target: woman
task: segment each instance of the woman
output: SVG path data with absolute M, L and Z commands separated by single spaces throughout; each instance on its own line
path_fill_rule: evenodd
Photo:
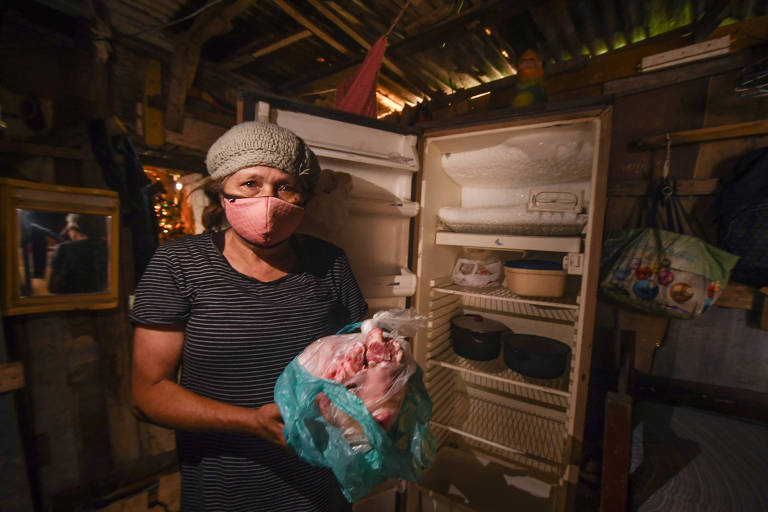
M 281 415 L 273 400 L 273 385 L 286 365 L 311 342 L 363 317 L 368 310 L 342 250 L 318 239 L 294 234 L 320 173 L 316 157 L 298 136 L 271 123 L 245 122 L 230 129 L 210 147 L 205 164 L 220 193 L 220 203 L 231 229 L 169 241 L 158 248 L 139 284 L 131 317 L 135 326 L 132 386 L 134 407 L 140 417 L 176 430 L 182 477 L 182 511 L 287 511 L 291 512 L 336 510 L 337 483 L 329 471 L 307 465 L 285 448 Z M 181 365 L 180 384 L 175 378 Z

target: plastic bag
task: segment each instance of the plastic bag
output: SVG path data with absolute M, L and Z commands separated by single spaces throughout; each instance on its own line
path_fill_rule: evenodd
M 601 287 L 605 294 L 616 300 L 645 311 L 683 319 L 692 319 L 701 315 L 718 299 L 729 280 L 729 272 L 739 258 L 692 236 L 651 228 L 641 228 L 609 234 L 604 242 L 604 252 L 606 256 L 615 255 L 611 263 L 604 271 Z
M 287 444 L 304 460 L 312 464 L 330 468 L 334 473 L 346 498 L 351 502 L 359 499 L 388 478 L 400 478 L 419 482 L 425 468 L 431 466 L 437 445 L 428 428 L 432 410 L 432 403 L 423 384 L 423 373 L 414 360 L 408 342 L 403 336 L 412 336 L 424 323 L 425 319 L 408 310 L 396 309 L 376 313 L 373 318 L 362 323 L 360 333 L 345 333 L 359 325 L 348 326 L 339 334 L 321 338 L 310 345 L 286 367 L 275 385 L 275 401 L 281 412 L 285 424 L 284 433 Z M 381 328 L 389 330 L 385 335 Z
M 500 260 L 494 256 L 488 251 L 483 250 L 477 251 L 470 249 L 465 249 L 462 254 L 458 259 L 454 267 L 452 277 L 455 284 L 462 286 L 482 288 L 496 286 L 500 285 L 502 278 L 502 264 Z
M 601 289 L 608 296 L 627 305 L 649 312 L 684 319 L 692 319 L 701 315 L 718 299 L 729 280 L 731 270 L 739 258 L 706 242 L 699 237 L 689 235 L 684 232 L 695 233 L 694 225 L 678 198 L 671 183 L 665 178 L 660 181 L 649 212 L 645 227 L 625 230 L 608 234 L 603 242 L 601 269 Z M 659 209 L 666 211 L 666 229 L 660 229 Z

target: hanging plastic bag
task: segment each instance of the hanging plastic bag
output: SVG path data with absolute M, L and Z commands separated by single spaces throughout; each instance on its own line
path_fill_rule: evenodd
M 338 479 L 343 493 L 350 502 L 358 500 L 388 478 L 400 478 L 412 481 L 421 481 L 423 470 L 431 466 L 437 445 L 428 428 L 432 410 L 432 403 L 423 384 L 423 373 L 413 358 L 406 336 L 413 336 L 424 323 L 424 318 L 414 314 L 412 310 L 395 309 L 376 313 L 371 320 L 345 327 L 339 334 L 321 338 L 310 345 L 286 367 L 275 385 L 275 399 L 285 423 L 284 434 L 287 444 L 304 460 L 312 464 L 330 468 Z M 361 333 L 348 333 L 360 326 Z
M 737 261 L 738 257 L 714 246 L 695 236 L 684 234 L 682 219 L 686 220 L 689 230 L 693 233 L 693 226 L 668 180 L 663 180 L 658 189 L 648 216 L 647 227 L 624 230 L 606 235 L 603 245 L 601 288 L 606 295 L 620 302 L 645 311 L 685 319 L 692 319 L 701 315 L 718 299 L 729 280 L 730 271 Z M 667 210 L 667 230 L 660 229 L 657 224 L 657 215 L 659 207 Z

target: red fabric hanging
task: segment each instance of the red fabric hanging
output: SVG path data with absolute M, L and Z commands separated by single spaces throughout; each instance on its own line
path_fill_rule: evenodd
M 376 87 L 378 75 L 387 45 L 387 36 L 385 35 L 378 39 L 370 49 L 357 72 L 343 81 L 337 88 L 335 104 L 336 109 L 373 118 L 377 117 Z

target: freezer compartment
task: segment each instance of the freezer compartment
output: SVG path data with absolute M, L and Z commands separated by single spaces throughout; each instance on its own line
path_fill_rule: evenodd
M 425 148 L 424 167 L 426 194 L 423 205 L 425 214 L 435 217 L 427 220 L 436 232 L 489 233 L 500 235 L 569 236 L 581 234 L 587 222 L 591 202 L 592 174 L 595 151 L 595 137 L 597 126 L 593 121 L 583 121 L 543 124 L 535 126 L 493 129 L 428 138 Z
M 556 486 L 545 478 L 538 478 L 531 476 L 529 471 L 515 468 L 498 462 L 492 457 L 444 446 L 438 453 L 435 463 L 422 482 L 418 484 L 420 512 L 507 512 L 511 510 L 534 512 L 551 510 L 556 492 Z
M 580 235 L 587 221 L 587 215 L 579 212 L 554 211 L 531 211 L 528 203 L 503 207 L 485 207 L 475 208 L 453 207 L 443 207 L 438 210 L 438 216 L 440 224 L 437 229 L 463 233 L 494 233 L 499 234 L 553 236 Z

